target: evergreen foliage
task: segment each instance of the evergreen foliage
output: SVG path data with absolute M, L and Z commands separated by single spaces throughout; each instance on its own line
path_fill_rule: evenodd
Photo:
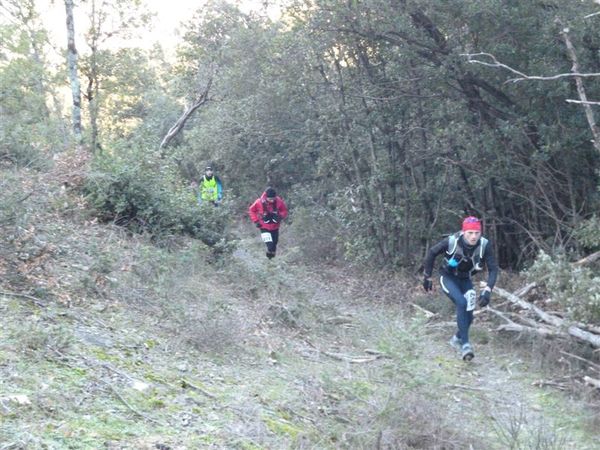
M 550 76 L 570 72 L 572 64 L 559 33 L 567 26 L 583 72 L 600 72 L 598 17 L 594 2 L 508 2 L 499 0 L 442 2 L 292 0 L 279 21 L 242 11 L 227 2 L 211 1 L 183 25 L 175 64 L 168 63 L 160 49 L 113 49 L 100 39 L 113 37 L 104 20 L 114 14 L 118 33 L 133 35 L 148 17 L 134 14 L 137 1 L 122 2 L 111 11 L 107 3 L 91 19 L 85 39 L 98 43 L 80 56 L 81 74 L 89 79 L 88 102 L 83 111 L 92 124 L 90 139 L 108 152 L 95 167 L 106 170 L 104 182 L 98 171 L 87 187 L 96 207 L 127 223 L 142 210 L 144 228 L 174 230 L 184 228 L 180 220 L 165 219 L 180 201 L 176 189 L 153 183 L 164 162 L 171 168 L 169 187 L 195 180 L 207 160 L 217 165 L 237 209 L 242 209 L 269 183 L 294 200 L 294 209 L 331 220 L 324 225 L 314 220 L 314 236 L 336 234 L 338 247 L 349 258 L 393 266 L 417 265 L 430 244 L 458 227 L 463 214 L 476 214 L 484 219 L 486 236 L 490 237 L 503 267 L 522 268 L 539 253 L 565 250 L 579 257 L 596 248 L 594 213 L 600 208 L 599 177 L 600 155 L 595 150 L 582 106 L 565 101 L 579 98 L 572 76 L 546 81 L 507 82 L 515 73 L 470 62 L 468 55 L 485 53 L 525 74 Z M 44 135 L 42 130 L 65 129 L 58 111 L 42 109 L 56 83 L 52 67 L 39 57 L 43 33 L 25 33 L 32 28 L 43 31 L 39 21 L 20 18 L 2 30 L 11 38 L 2 53 L 3 104 L 2 151 L 6 159 L 30 161 L 28 153 L 43 145 L 58 151 L 57 139 Z M 177 119 L 208 85 L 207 102 L 191 116 L 179 134 L 163 150 L 161 164 L 141 165 Z M 595 77 L 583 79 L 589 100 L 600 100 L 600 84 Z M 109 200 L 125 188 L 133 202 Z M 46 93 L 29 87 L 37 80 L 45 81 Z
M 563 255 L 551 256 L 541 251 L 533 265 L 526 273 L 530 280 L 541 280 L 551 300 L 559 305 L 570 314 L 570 319 L 580 320 L 586 323 L 600 323 L 600 277 L 595 269 L 587 267 L 572 267 L 567 258 Z
M 159 242 L 169 236 L 175 234 L 185 234 L 201 240 L 208 245 L 214 246 L 228 237 L 227 208 L 216 208 L 211 205 L 198 205 L 193 191 L 181 183 L 176 174 L 176 167 L 144 149 L 120 149 L 117 155 L 106 154 L 95 158 L 94 168 L 88 177 L 84 188 L 84 192 L 94 215 L 103 221 L 109 221 L 126 227 L 135 232 L 147 232 Z

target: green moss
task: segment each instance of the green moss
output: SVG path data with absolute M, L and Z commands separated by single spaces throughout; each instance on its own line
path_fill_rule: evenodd
M 164 378 L 157 374 L 152 372 L 145 372 L 143 376 L 146 380 L 159 383 L 166 384 L 166 382 Z
M 281 435 L 287 435 L 295 439 L 303 430 L 286 420 L 282 418 L 263 417 L 262 419 L 265 424 L 270 431 L 276 434 Z
M 148 402 L 150 406 L 154 409 L 161 409 L 165 407 L 166 406 L 166 402 L 162 399 L 160 398 L 154 397 L 150 399 L 149 398 Z
M 118 357 L 114 355 L 112 355 L 108 353 L 102 348 L 94 348 L 89 351 L 98 359 L 104 361 L 121 361 L 121 358 Z
M 156 346 L 158 342 L 156 340 L 152 339 L 149 339 L 144 342 L 144 346 L 148 349 L 152 349 Z

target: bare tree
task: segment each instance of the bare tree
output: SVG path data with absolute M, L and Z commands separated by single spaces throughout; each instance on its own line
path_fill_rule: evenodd
M 72 115 L 73 131 L 78 144 L 81 145 L 83 140 L 82 134 L 81 115 L 81 88 L 77 68 L 78 55 L 75 44 L 74 18 L 73 13 L 74 7 L 73 0 L 65 0 L 67 33 L 68 41 L 67 60 L 72 94 Z
M 576 52 L 568 33 L 569 31 L 568 27 L 564 27 L 561 21 L 557 17 L 556 22 L 563 27 L 560 34 L 565 44 L 568 57 L 572 64 L 571 72 L 558 74 L 550 76 L 530 76 L 498 61 L 494 55 L 485 52 L 470 54 L 464 54 L 461 56 L 466 56 L 469 62 L 486 66 L 491 67 L 504 69 L 518 76 L 506 81 L 515 83 L 526 80 L 551 81 L 566 78 L 574 78 L 579 99 L 580 100 L 566 99 L 568 103 L 580 104 L 584 109 L 587 121 L 593 137 L 592 143 L 597 151 L 600 152 L 600 129 L 596 122 L 594 113 L 592 109 L 593 105 L 600 105 L 600 102 L 592 101 L 588 100 L 583 81 L 584 78 L 596 77 L 600 77 L 600 73 L 587 73 L 581 72 L 578 61 Z M 485 61 L 477 58 L 487 58 Z
M 198 108 L 207 102 L 209 98 L 208 96 L 212 83 L 212 74 L 208 80 L 205 87 L 196 95 L 192 103 L 188 106 L 184 112 L 176 122 L 169 130 L 163 139 L 160 145 L 160 149 L 165 149 L 173 138 L 182 131 L 187 121 Z

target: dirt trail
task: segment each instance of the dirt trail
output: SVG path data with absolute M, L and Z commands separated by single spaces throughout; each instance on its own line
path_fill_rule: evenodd
M 429 449 L 598 449 L 598 431 L 590 428 L 590 413 L 577 401 L 554 389 L 535 387 L 532 382 L 542 377 L 531 362 L 503 344 L 479 322 L 474 325 L 475 359 L 466 365 L 446 343 L 453 330 L 451 313 L 439 313 L 435 320 L 427 319 L 410 305 L 419 301 L 420 291 L 401 279 L 353 274 L 340 267 L 306 265 L 284 231 L 278 256 L 272 262 L 265 258 L 263 244 L 255 234 L 243 235 L 232 258 L 213 265 L 197 258 L 204 253 L 167 254 L 151 246 L 139 247 L 122 237 L 94 228 L 99 234 L 77 235 L 84 251 L 97 241 L 107 248 L 115 248 L 121 259 L 112 290 L 103 291 L 104 295 L 70 307 L 49 302 L 45 308 L 11 297 L 0 297 L 0 448 L 165 449 Z M 31 403 L 20 406 L 9 399 L 22 394 Z M 72 258 L 81 259 L 74 246 Z
M 451 425 L 477 437 L 472 442 L 488 442 L 490 448 L 536 448 L 600 449 L 600 430 L 596 433 L 590 430 L 590 413 L 582 410 L 584 404 L 551 387 L 538 387 L 534 383 L 546 377 L 535 369 L 535 363 L 526 359 L 523 352 L 513 351 L 492 331 L 485 330 L 487 325 L 475 322 L 473 342 L 477 357 L 469 363 L 464 363 L 447 342 L 455 328 L 447 322 L 455 320 L 452 312 L 431 322 L 413 310 L 409 314 L 402 305 L 385 302 L 373 302 L 368 297 L 356 297 L 343 289 L 361 281 L 341 278 L 327 284 L 326 278 L 316 282 L 314 274 L 307 279 L 302 270 L 297 271 L 287 263 L 284 250 L 282 259 L 275 262 L 262 261 L 260 247 L 253 238 L 246 238 L 234 256 L 254 271 L 268 270 L 272 275 L 286 277 L 290 284 L 287 288 L 291 291 L 303 291 L 307 298 L 304 306 L 321 316 L 315 320 L 328 324 L 329 333 L 322 334 L 311 332 L 311 346 L 306 345 L 307 337 L 300 333 L 292 338 L 296 351 L 302 354 L 318 348 L 321 353 L 353 355 L 357 358 L 365 357 L 364 348 L 370 341 L 377 345 L 377 330 L 373 329 L 369 316 L 376 321 L 381 318 L 392 319 L 389 325 L 412 329 L 418 350 L 415 374 L 426 383 L 420 388 L 433 394 L 438 405 L 446 409 L 442 415 Z M 386 364 L 375 360 L 369 370 L 386 370 Z M 401 298 L 404 305 L 414 302 L 415 298 Z M 342 332 L 330 330 L 337 327 L 347 327 Z M 330 319 L 337 313 L 339 325 Z M 340 339 L 340 335 L 352 335 L 351 339 Z M 448 302 L 446 298 L 440 295 L 439 301 Z M 340 360 L 339 364 L 349 364 L 347 360 Z M 416 296 L 421 295 L 412 291 L 409 295 Z M 332 341 L 331 334 L 338 338 Z M 397 361 L 399 367 L 404 362 Z

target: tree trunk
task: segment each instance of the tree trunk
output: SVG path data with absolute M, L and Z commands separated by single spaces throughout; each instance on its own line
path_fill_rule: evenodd
M 78 145 L 81 145 L 83 141 L 82 135 L 81 116 L 81 88 L 77 70 L 77 64 L 78 56 L 75 44 L 74 17 L 73 16 L 73 0 L 65 0 L 67 33 L 68 41 L 67 61 L 72 95 L 72 116 L 73 132 Z

